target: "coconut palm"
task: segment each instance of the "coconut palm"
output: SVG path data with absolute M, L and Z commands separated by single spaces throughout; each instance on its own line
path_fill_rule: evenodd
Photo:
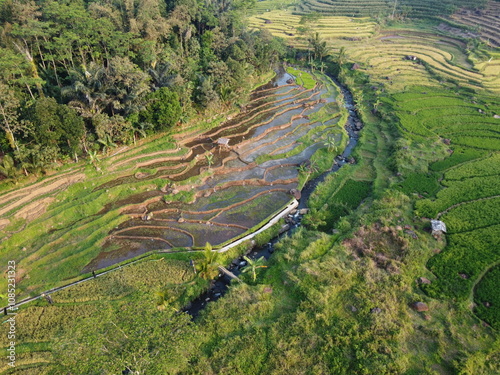
M 308 38 L 309 45 L 313 48 L 314 59 L 321 61 L 322 61 L 323 57 L 327 55 L 331 49 L 327 46 L 327 42 L 321 38 L 319 33 L 317 31 L 316 33 Z
M 109 103 L 111 99 L 106 94 L 106 86 L 107 80 L 105 68 L 95 63 L 91 63 L 88 68 L 84 67 L 79 70 L 74 70 L 71 72 L 72 82 L 71 86 L 63 87 L 62 94 L 70 100 L 68 105 L 78 111 L 84 118 L 92 118 L 103 111 Z
M 196 263 L 196 268 L 198 276 L 204 279 L 209 280 L 213 280 L 219 273 L 218 265 L 217 260 L 219 258 L 219 254 L 217 251 L 213 251 L 211 244 L 207 242 L 203 254 L 203 258 Z
M 345 63 L 346 57 L 346 51 L 345 47 L 341 47 L 339 50 L 336 60 L 337 64 L 340 66 L 341 66 Z
M 324 70 L 327 66 L 322 60 L 319 65 L 319 66 L 321 73 L 324 73 Z

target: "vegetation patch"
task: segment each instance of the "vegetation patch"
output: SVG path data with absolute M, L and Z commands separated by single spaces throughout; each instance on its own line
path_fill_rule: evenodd
M 433 197 L 440 190 L 441 186 L 438 181 L 439 175 L 435 173 L 430 173 L 426 175 L 419 173 L 413 173 L 408 175 L 400 185 L 401 190 L 406 194 L 409 195 L 416 193 L 420 194 L 426 197 Z
M 305 221 L 305 225 L 327 232 L 336 227 L 338 220 L 347 215 L 353 210 L 358 207 L 363 200 L 371 194 L 372 187 L 370 182 L 347 179 L 332 195 L 328 194 L 329 187 L 323 189 L 319 188 L 320 192 L 315 193 L 315 198 L 310 200 L 311 213 L 307 217 Z M 322 183 L 327 186 L 331 179 Z
M 488 323 L 496 329 L 500 329 L 500 297 L 498 291 L 498 285 L 500 285 L 500 266 L 494 267 L 486 273 L 476 286 L 474 290 L 474 300 L 476 304 L 475 312 L 480 318 Z
M 306 89 L 311 89 L 315 87 L 316 85 L 316 81 L 311 74 L 301 70 L 296 69 L 292 67 L 287 67 L 286 71 L 293 76 L 294 76 L 297 83 L 298 84 L 302 86 Z

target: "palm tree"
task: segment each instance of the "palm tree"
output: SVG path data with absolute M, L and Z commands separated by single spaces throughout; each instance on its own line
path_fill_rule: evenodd
M 312 59 L 309 63 L 310 68 L 311 66 L 311 70 L 313 73 L 315 69 L 318 68 L 318 64 L 313 60 Z
M 211 244 L 207 242 L 203 254 L 203 258 L 196 264 L 196 268 L 198 276 L 204 279 L 209 280 L 213 280 L 219 273 L 217 261 L 219 257 L 219 253 L 217 251 L 213 251 Z
M 93 151 L 91 149 L 88 153 L 89 157 L 89 164 L 92 164 L 96 170 L 97 172 L 101 171 L 101 170 L 98 163 L 99 163 L 100 159 L 99 159 L 97 151 Z
M 319 66 L 321 73 L 324 73 L 324 68 L 328 67 L 327 66 L 322 60 L 319 65 Z
M 103 111 L 109 103 L 110 99 L 106 94 L 107 82 L 106 71 L 104 67 L 94 63 L 90 63 L 88 70 L 85 66 L 80 70 L 73 70 L 71 74 L 73 82 L 71 86 L 64 87 L 61 94 L 70 99 L 68 105 L 78 111 L 84 118 L 92 118 Z
M 313 50 L 314 55 L 314 59 L 322 61 L 323 57 L 327 55 L 328 54 L 330 49 L 327 45 L 327 42 L 321 39 L 320 35 L 317 31 L 314 35 L 308 38 L 308 41 Z
M 336 61 L 339 66 L 341 66 L 345 63 L 346 57 L 346 51 L 345 47 L 341 47 L 337 56 L 337 61 Z
M 171 87 L 174 82 L 176 75 L 172 73 L 172 64 L 167 62 L 165 63 L 161 63 L 154 67 L 149 69 L 149 74 L 153 82 L 154 87 L 158 88 L 165 87 Z
M 136 144 L 136 134 L 138 134 L 140 138 L 146 138 L 147 134 L 147 130 L 152 128 L 153 127 L 150 123 L 144 122 L 140 122 L 138 123 L 134 123 L 131 128 L 131 129 L 134 145 Z
M 258 268 L 264 268 L 268 267 L 262 264 L 265 262 L 265 258 L 263 257 L 258 258 L 260 259 L 254 260 L 251 259 L 246 256 L 242 257 L 247 261 L 247 265 L 244 269 L 243 267 L 242 273 L 244 273 L 251 272 L 253 281 L 254 283 L 256 280 L 256 273 Z

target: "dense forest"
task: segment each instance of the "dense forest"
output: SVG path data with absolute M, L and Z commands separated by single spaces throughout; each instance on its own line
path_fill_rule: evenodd
M 56 1 L 0 0 L 0 126 L 0 150 L 13 155 L 7 157 L 2 170 L 14 180 L 19 173 L 41 173 L 56 160 L 72 159 L 122 144 L 132 143 L 138 138 L 169 127 L 207 109 L 214 109 L 229 103 L 236 104 L 249 83 L 248 77 L 270 69 L 284 52 L 284 46 L 268 33 L 246 30 L 240 15 L 252 4 L 249 0 L 221 1 L 174 0 L 165 2 L 154 0 L 108 0 L 88 1 L 72 0 Z

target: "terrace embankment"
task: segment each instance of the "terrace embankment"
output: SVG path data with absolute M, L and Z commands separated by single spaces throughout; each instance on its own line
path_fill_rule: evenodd
M 159 190 L 143 193 L 109 204 L 108 209 L 118 209 L 131 218 L 122 223 L 105 239 L 104 246 L 105 251 L 87 265 L 85 271 L 101 268 L 151 250 L 184 247 L 199 247 L 208 242 L 216 246 L 243 234 L 285 205 L 291 198 L 288 192 L 299 185 L 299 166 L 311 158 L 316 151 L 324 146 L 321 141 L 337 124 L 323 125 L 339 113 L 333 111 L 320 121 L 311 120 L 309 116 L 335 100 L 335 94 L 319 80 L 313 89 L 306 90 L 301 86 L 290 83 L 291 76 L 282 72 L 273 83 L 264 87 L 253 95 L 245 111 L 216 128 L 195 136 L 179 140 L 179 146 L 189 150 L 182 161 L 182 172 L 169 174 L 161 167 L 170 161 L 165 156 L 163 161 L 152 160 L 150 164 L 141 163 L 141 167 L 157 169 L 157 173 L 142 176 L 143 179 L 165 179 L 165 185 Z M 264 160 L 269 153 L 273 153 L 272 160 Z M 226 139 L 228 143 L 220 144 L 220 139 Z M 124 181 L 135 176 L 122 177 Z M 340 142 L 341 132 L 336 132 Z
M 2 225 L 9 236 L 0 246 L 5 249 L 19 249 L 18 263 L 25 272 L 19 282 L 19 298 L 80 278 L 79 273 L 101 269 L 153 250 L 171 250 L 203 246 L 207 241 L 216 246 L 250 231 L 291 201 L 290 190 L 301 186 L 306 177 L 314 173 L 309 162 L 326 151 L 326 140 L 345 145 L 347 136 L 339 121 L 340 109 L 336 102 L 338 89 L 327 77 L 316 73 L 316 86 L 307 89 L 296 83 L 290 75 L 282 71 L 275 79 L 255 91 L 239 115 L 228 116 L 222 124 L 207 126 L 207 130 L 190 128 L 171 137 L 157 138 L 133 148 L 124 150 L 81 169 L 67 172 L 63 179 L 51 177 L 32 187 L 4 195 Z M 20 210 L 24 207 L 21 213 L 36 207 L 36 215 L 15 217 L 10 214 L 13 209 Z

